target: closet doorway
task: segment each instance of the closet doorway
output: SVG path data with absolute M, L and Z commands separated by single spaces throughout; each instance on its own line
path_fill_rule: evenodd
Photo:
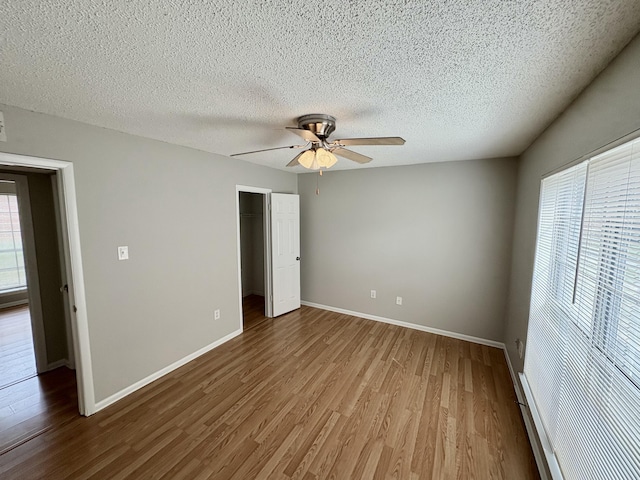
M 267 194 L 263 193 L 240 191 L 239 194 L 240 257 L 241 287 L 243 322 L 243 329 L 250 328 L 264 319 L 267 314 L 267 303 L 264 298 L 268 291 L 267 287 L 266 242 L 266 228 L 265 222 L 267 218 L 266 212 Z
M 285 314 L 300 308 L 300 227 L 299 196 L 295 194 L 274 193 L 269 189 L 248 186 L 236 185 L 238 282 L 239 286 L 240 328 L 244 330 L 269 318 Z

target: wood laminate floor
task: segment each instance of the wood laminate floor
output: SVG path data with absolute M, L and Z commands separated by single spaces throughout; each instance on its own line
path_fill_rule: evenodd
M 264 319 L 232 340 L 91 417 L 76 417 L 0 455 L 0 479 L 61 478 L 265 479 L 499 479 L 539 479 L 502 350 L 307 307 L 297 311 L 275 319 Z
M 32 338 L 30 314 L 28 306 L 22 306 L 0 310 L 0 388 L 35 375 L 36 371 L 35 357 Z

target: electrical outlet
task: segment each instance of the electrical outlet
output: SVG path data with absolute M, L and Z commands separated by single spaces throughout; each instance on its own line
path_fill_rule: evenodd
M 216 309 L 214 312 L 214 320 L 219 320 L 221 315 L 219 309 Z
M 121 260 L 127 260 L 129 259 L 128 250 L 128 246 L 119 246 L 118 249 L 118 259 Z
M 4 117 L 2 112 L 0 112 L 0 141 L 5 142 L 7 141 L 6 130 L 5 124 Z
M 403 304 L 403 300 L 402 297 L 398 296 L 396 298 L 396 305 L 401 305 Z
M 515 340 L 516 345 L 518 354 L 521 360 L 524 356 L 524 344 L 519 338 Z
M 371 290 L 370 296 L 372 299 L 376 299 L 377 298 L 377 294 L 376 290 Z

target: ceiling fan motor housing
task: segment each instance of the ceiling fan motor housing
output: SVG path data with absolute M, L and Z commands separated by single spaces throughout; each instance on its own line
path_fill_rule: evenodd
M 324 114 L 308 114 L 310 115 L 305 115 L 298 118 L 298 127 L 313 132 L 318 137 L 323 140 L 326 140 L 335 129 L 336 123 L 335 117 Z

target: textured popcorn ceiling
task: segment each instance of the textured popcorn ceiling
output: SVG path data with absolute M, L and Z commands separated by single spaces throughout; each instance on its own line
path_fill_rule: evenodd
M 299 143 L 299 138 L 281 129 L 305 113 L 329 113 L 339 121 L 334 137 L 403 135 L 407 142 L 403 147 L 353 147 L 355 151 L 375 157 L 369 167 L 516 155 L 522 152 L 640 29 L 640 2 L 636 0 L 610 0 L 360 1 L 328 0 L 321 2 L 263 0 L 241 1 L 167 0 L 163 1 L 55 0 L 5 0 L 0 3 L 0 102 L 41 112 L 221 154 Z M 288 150 L 241 157 L 248 161 L 283 169 L 295 152 Z M 357 165 L 342 158 L 334 168 L 351 168 Z

